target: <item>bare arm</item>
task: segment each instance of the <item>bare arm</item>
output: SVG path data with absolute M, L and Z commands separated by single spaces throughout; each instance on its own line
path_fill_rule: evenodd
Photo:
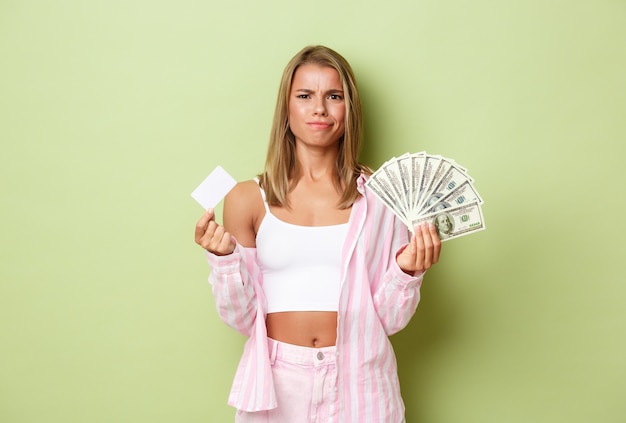
M 259 219 L 259 213 L 262 215 L 264 209 L 258 185 L 255 181 L 247 181 L 238 184 L 229 192 L 224 200 L 224 226 L 228 232 L 235 238 L 238 243 L 245 247 L 256 247 L 256 223 Z

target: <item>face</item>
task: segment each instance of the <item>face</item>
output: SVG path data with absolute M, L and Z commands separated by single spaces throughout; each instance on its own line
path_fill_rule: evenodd
M 446 215 L 440 215 L 438 216 L 437 217 L 437 225 L 440 232 L 444 233 L 448 233 L 451 229 L 451 225 Z
M 336 145 L 337 141 L 343 136 L 345 129 L 345 107 L 343 87 L 338 73 L 335 69 L 312 64 L 300 65 L 294 75 L 289 100 L 289 126 L 296 139 L 296 144 L 302 144 L 313 147 L 319 147 L 323 148 Z

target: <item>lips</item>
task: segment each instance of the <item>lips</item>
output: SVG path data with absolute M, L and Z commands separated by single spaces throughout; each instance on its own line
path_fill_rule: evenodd
M 313 128 L 318 129 L 327 129 L 331 127 L 332 125 L 331 123 L 321 122 L 313 121 L 315 122 L 307 122 L 308 125 Z

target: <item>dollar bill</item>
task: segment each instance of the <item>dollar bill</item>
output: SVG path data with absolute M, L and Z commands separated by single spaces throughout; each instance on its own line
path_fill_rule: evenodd
M 419 200 L 419 196 L 421 187 L 423 169 L 426 161 L 426 152 L 419 152 L 421 153 L 412 154 L 410 155 L 411 165 L 411 202 L 409 206 L 411 210 L 415 209 Z
M 385 176 L 381 175 L 376 176 L 372 175 L 365 184 L 386 206 L 392 210 L 394 214 L 404 222 L 409 227 L 410 222 L 407 218 L 407 214 L 405 210 L 401 205 L 399 199 L 394 196 L 395 191 L 391 187 L 390 183 Z
M 417 197 L 412 208 L 416 209 L 422 201 L 428 188 L 429 187 L 434 176 L 435 171 L 438 166 L 440 162 L 440 158 L 430 155 L 423 155 L 423 163 L 421 171 L 420 181 L 419 186 L 417 190 Z
M 484 203 L 482 199 L 470 181 L 465 181 L 454 189 L 445 194 L 441 192 L 433 194 L 418 214 L 427 214 L 472 202 Z
M 396 207 L 400 208 L 406 216 L 408 203 L 407 199 L 409 195 L 408 191 L 405 187 L 407 183 L 402 181 L 402 173 L 398 164 L 398 160 L 395 158 L 388 161 L 382 165 L 380 169 L 384 175 L 381 179 L 381 181 L 389 182 L 385 186 L 390 186 L 393 191 L 395 199 L 397 199 Z
M 465 168 L 452 159 L 430 154 L 422 151 L 415 153 L 406 153 L 401 156 L 392 158 L 381 165 L 367 180 L 366 185 L 375 196 L 394 212 L 412 232 L 415 225 L 425 221 L 432 221 L 438 228 L 443 226 L 447 229 L 439 229 L 441 240 L 451 239 L 486 228 L 481 208 L 483 200 L 474 186 L 474 181 Z
M 424 215 L 411 222 L 413 228 L 423 222 L 433 223 L 442 242 L 479 231 L 485 229 L 485 224 L 481 208 L 479 202 L 473 202 L 465 205 L 450 208 Z
M 420 213 L 425 212 L 452 192 L 462 187 L 466 190 L 473 190 L 472 196 L 477 199 L 481 198 L 473 188 L 472 184 L 473 180 L 465 173 L 459 170 L 456 166 L 449 164 L 444 174 L 439 179 L 433 188 L 429 191 L 428 191 L 425 199 L 418 207 Z
M 408 208 L 413 201 L 413 196 L 412 179 L 410 175 L 411 169 L 411 159 L 408 153 L 402 156 L 397 158 L 396 163 L 398 170 L 403 196 L 405 206 Z

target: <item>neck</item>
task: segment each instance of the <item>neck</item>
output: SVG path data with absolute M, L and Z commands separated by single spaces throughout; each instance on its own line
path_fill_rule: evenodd
M 336 175 L 336 164 L 338 152 L 337 149 L 329 149 L 313 151 L 307 150 L 305 154 L 300 150 L 296 149 L 296 158 L 298 162 L 297 169 L 297 174 L 293 176 L 297 179 L 305 179 L 313 182 L 330 180 L 334 182 Z

